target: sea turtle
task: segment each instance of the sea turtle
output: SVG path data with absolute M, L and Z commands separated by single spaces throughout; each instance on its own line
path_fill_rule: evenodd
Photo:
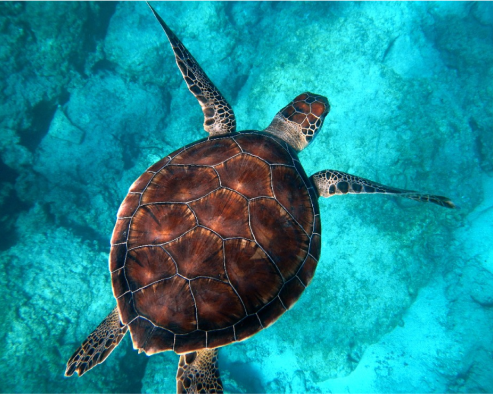
M 109 263 L 113 292 L 118 305 L 86 340 L 68 361 L 65 374 L 70 377 L 76 370 L 79 376 L 105 360 L 130 329 L 134 348 L 149 355 L 170 350 L 180 354 L 177 378 L 177 392 L 223 392 L 217 364 L 218 348 L 248 338 L 272 324 L 296 302 L 313 277 L 321 251 L 321 227 L 317 198 L 350 193 L 377 193 L 397 195 L 450 208 L 455 207 L 448 198 L 389 187 L 341 171 L 325 170 L 307 177 L 297 154 L 313 141 L 329 111 L 329 103 L 325 97 L 308 92 L 302 93 L 277 113 L 269 126 L 262 131 L 236 131 L 233 110 L 190 53 L 151 6 L 150 7 L 166 34 L 176 57 L 176 62 L 191 92 L 201 105 L 204 115 L 204 127 L 209 136 L 175 151 L 150 167 L 134 182 L 119 209 L 111 241 Z

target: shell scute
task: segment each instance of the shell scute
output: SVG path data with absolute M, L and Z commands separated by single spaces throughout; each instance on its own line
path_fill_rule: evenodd
M 206 347 L 206 332 L 198 330 L 185 336 L 181 335 L 176 335 L 175 338 L 174 350 L 177 354 L 181 354 L 190 352 L 196 349 L 202 349 Z
M 153 173 L 154 171 L 154 173 L 159 171 L 169 163 L 171 159 L 170 158 L 169 156 L 166 157 L 160 160 L 148 168 L 147 171 Z
M 139 205 L 141 194 L 137 193 L 129 193 L 124 200 L 121 205 L 117 213 L 117 218 L 122 218 L 131 217 L 135 212 Z
M 290 279 L 298 270 L 305 258 L 308 252 L 309 242 L 309 238 L 303 230 L 290 216 L 276 200 L 263 198 L 250 202 L 251 219 L 252 231 L 257 241 L 268 254 L 280 271 L 286 281 Z
M 206 194 L 216 189 L 220 186 L 218 178 L 215 171 L 211 167 L 189 166 L 178 166 L 168 165 L 155 175 L 147 187 L 142 197 L 142 204 L 165 202 L 187 202 L 202 197 Z
M 157 353 L 168 350 L 173 350 L 174 342 L 175 335 L 169 331 L 161 328 L 154 326 L 152 333 L 148 338 L 143 348 L 147 355 L 151 355 Z M 132 333 L 132 326 L 130 326 Z
M 304 183 L 297 171 L 293 168 L 281 166 L 275 166 L 272 170 L 273 183 L 275 195 L 277 199 L 283 206 L 304 229 L 307 234 L 311 233 L 313 226 L 313 209 L 310 196 Z
M 204 165 L 216 165 L 228 159 L 241 152 L 237 144 L 230 138 L 221 138 L 192 145 L 191 147 L 183 151 L 174 157 L 171 164 L 181 164 Z
M 139 317 L 130 323 L 132 339 L 134 344 L 137 348 L 144 348 L 149 338 L 152 334 L 155 327 L 152 323 L 145 319 Z
M 170 256 L 160 247 L 156 246 L 152 247 L 145 247 L 134 249 L 128 252 L 124 269 L 129 288 L 133 292 L 152 283 L 165 279 L 169 279 L 177 273 L 176 267 Z
M 297 275 L 305 286 L 305 287 L 309 285 L 315 273 L 316 268 L 318 263 L 318 261 L 312 257 L 313 256 L 308 255 L 303 265 Z
M 132 225 L 129 232 L 128 243 L 129 249 L 143 245 L 156 245 L 168 242 L 178 237 L 196 225 L 195 217 L 186 204 L 153 204 L 151 205 L 145 205 L 138 208 L 132 220 Z
M 242 237 L 251 239 L 252 237 L 249 225 L 248 207 L 247 200 L 239 194 L 228 189 L 221 188 L 200 199 L 190 203 L 190 206 L 196 214 L 199 224 L 203 225 L 211 229 L 225 238 L 232 237 Z
M 109 268 L 110 272 L 112 272 L 119 269 L 123 267 L 124 264 L 126 259 L 127 247 L 126 243 L 122 243 L 124 244 L 113 245 L 110 252 L 109 261 Z
M 212 330 L 207 332 L 207 348 L 213 348 L 225 345 L 231 343 L 235 341 L 235 337 L 233 325 L 228 327 L 220 330 Z
M 310 249 L 310 253 L 314 258 L 318 260 L 320 256 L 321 248 L 321 236 L 318 234 L 313 234 L 312 238 L 311 239 Z
M 281 300 L 285 307 L 289 309 L 293 306 L 300 296 L 303 291 L 304 291 L 305 287 L 298 278 L 299 277 L 295 277 L 287 282 L 284 286 L 279 296 Z
M 148 184 L 155 174 L 150 172 L 145 172 L 129 187 L 129 192 L 140 193 L 144 191 Z
M 260 247 L 255 242 L 242 239 L 234 239 L 225 241 L 225 252 L 226 270 L 231 283 L 242 299 L 249 314 L 255 313 L 263 306 L 272 300 L 278 293 L 283 284 L 283 280 L 274 265 Z
M 220 177 L 222 185 L 238 192 L 244 195 L 248 198 L 253 198 L 261 196 L 273 196 L 271 187 L 270 168 L 268 164 L 254 156 L 243 153 L 232 158 L 215 167 Z
M 133 300 L 133 296 L 131 292 L 128 292 L 117 298 L 117 305 L 120 313 L 120 317 L 123 324 L 128 324 L 132 321 L 139 316 L 135 309 Z
M 211 330 L 222 329 L 232 325 L 245 316 L 245 312 L 242 303 L 230 285 L 222 282 L 207 278 L 201 278 L 191 281 L 191 287 L 197 307 L 198 323 L 198 328 L 207 331 Z
M 278 317 L 286 311 L 286 309 L 280 299 L 277 296 L 276 298 L 259 311 L 258 314 L 264 328 L 268 327 L 276 321 Z
M 258 318 L 255 314 L 247 317 L 235 325 L 235 331 L 237 340 L 240 341 L 244 340 L 250 337 L 262 329 L 262 327 Z
M 114 297 L 117 298 L 129 291 L 129 287 L 125 277 L 124 269 L 122 268 L 121 268 L 111 273 L 111 277 L 113 285 L 112 288 Z
M 223 261 L 223 242 L 215 233 L 202 227 L 196 227 L 196 228 L 164 246 L 166 250 L 173 258 L 177 265 L 179 274 L 188 279 L 192 279 L 202 276 L 207 276 L 219 279 L 224 279 L 225 275 Z
M 164 327 L 177 334 L 185 334 L 194 331 L 197 327 L 194 301 L 190 291 L 189 282 L 179 276 L 175 276 L 170 279 L 164 280 L 142 289 L 138 290 L 133 293 L 135 308 L 140 315 L 153 322 L 160 327 Z
M 131 218 L 124 218 L 122 219 L 117 219 L 117 221 L 114 228 L 111 240 L 111 244 L 114 245 L 123 243 L 127 241 L 127 236 L 129 231 L 130 219 Z
M 247 133 L 241 134 L 235 137 L 236 142 L 240 145 L 243 151 L 259 157 L 261 158 L 270 164 L 274 164 L 293 165 L 292 157 L 286 148 L 282 144 L 284 143 L 278 142 L 271 137 L 257 132 L 258 133 Z

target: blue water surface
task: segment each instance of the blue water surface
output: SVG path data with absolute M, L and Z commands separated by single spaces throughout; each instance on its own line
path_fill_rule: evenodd
M 321 259 L 314 279 L 297 304 L 274 325 L 246 341 L 220 350 L 220 367 L 226 392 L 313 393 L 344 392 L 493 392 L 493 180 L 493 4 L 486 2 L 155 2 L 154 7 L 185 44 L 236 111 L 238 129 L 264 129 L 280 109 L 301 92 L 311 91 L 328 97 L 332 109 L 318 138 L 299 156 L 308 175 L 330 167 L 394 186 L 449 196 L 462 209 L 452 210 L 386 196 L 346 196 L 320 200 L 323 233 Z M 104 363 L 81 377 L 64 378 L 65 363 L 77 347 L 114 306 L 107 264 L 109 241 L 118 208 L 133 181 L 150 165 L 183 145 L 204 137 L 202 111 L 178 72 L 167 38 L 144 2 L 8 2 L 0 3 L 0 98 L 0 293 L 2 309 L 0 321 L 0 389 L 4 392 L 174 392 L 178 356 L 169 352 L 148 357 L 133 350 L 129 335 Z

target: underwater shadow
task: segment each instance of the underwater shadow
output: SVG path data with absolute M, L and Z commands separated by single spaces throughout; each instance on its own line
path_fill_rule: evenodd
M 220 366 L 223 371 L 227 370 L 230 374 L 230 378 L 237 383 L 236 387 L 232 387 L 227 384 L 228 383 L 223 381 L 225 392 L 236 392 L 238 388 L 245 389 L 247 393 L 261 393 L 265 392 L 265 388 L 262 386 L 259 372 L 255 367 L 255 366 L 249 363 L 237 362 L 229 362 L 223 358 L 219 360 Z

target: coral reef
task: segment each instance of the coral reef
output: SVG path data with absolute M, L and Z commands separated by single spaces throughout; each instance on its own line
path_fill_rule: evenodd
M 220 361 L 226 392 L 492 392 L 493 255 L 491 249 L 493 146 L 492 71 L 493 4 L 489 3 L 462 3 L 176 2 L 155 4 L 156 9 L 183 41 L 235 109 L 239 129 L 264 129 L 278 110 L 303 90 L 328 96 L 332 108 L 318 139 L 299 156 L 308 174 L 330 167 L 399 187 L 448 195 L 463 209 L 454 212 L 382 196 L 349 196 L 320 200 L 323 231 L 323 254 L 314 280 L 295 307 L 270 328 L 244 342 L 220 350 Z M 173 392 L 178 357 L 170 352 L 149 358 L 133 350 L 129 335 L 105 363 L 81 378 L 63 378 L 65 361 L 114 306 L 107 265 L 110 237 L 117 209 L 132 182 L 152 163 L 185 144 L 204 137 L 202 112 L 178 73 L 167 40 L 145 3 L 0 3 L 0 210 L 0 296 L 4 309 L 0 322 L 2 391 L 11 392 Z

